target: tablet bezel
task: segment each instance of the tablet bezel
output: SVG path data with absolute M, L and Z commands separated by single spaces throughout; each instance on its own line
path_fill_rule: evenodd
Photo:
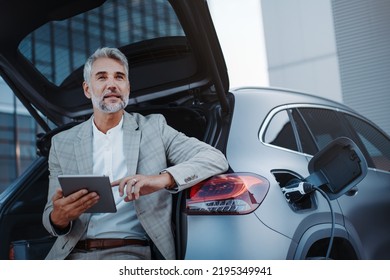
M 96 192 L 100 197 L 98 202 L 90 208 L 85 211 L 87 213 L 115 213 L 117 210 L 115 202 L 112 191 L 112 187 L 108 176 L 94 175 L 59 175 L 58 179 L 65 197 L 77 191 L 82 189 L 86 189 L 90 192 Z

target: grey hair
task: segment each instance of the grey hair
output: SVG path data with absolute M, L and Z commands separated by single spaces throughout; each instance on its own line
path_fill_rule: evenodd
M 115 48 L 104 47 L 96 50 L 87 60 L 84 66 L 84 70 L 83 73 L 84 77 L 84 81 L 88 84 L 90 83 L 92 68 L 93 63 L 99 58 L 109 58 L 117 60 L 120 63 L 124 66 L 126 76 L 129 77 L 129 68 L 128 61 L 126 57 L 119 49 Z

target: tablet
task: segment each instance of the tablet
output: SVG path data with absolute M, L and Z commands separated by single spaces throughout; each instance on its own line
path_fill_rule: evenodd
M 117 211 L 112 191 L 112 188 L 108 176 L 90 175 L 59 175 L 58 178 L 60 185 L 61 185 L 64 196 L 67 196 L 81 189 L 86 189 L 90 192 L 96 192 L 100 197 L 99 201 L 85 212 L 90 213 L 113 213 Z

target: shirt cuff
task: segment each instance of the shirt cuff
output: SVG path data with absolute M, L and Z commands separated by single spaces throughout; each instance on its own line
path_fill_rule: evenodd
M 176 183 L 176 181 L 172 174 L 166 170 L 162 170 L 159 174 L 163 174 L 167 173 L 173 178 L 174 182 L 175 183 L 171 186 L 164 188 L 167 190 L 172 192 L 176 192 L 178 191 L 178 187 Z
M 71 230 L 72 226 L 72 220 L 66 228 L 62 229 L 61 229 L 54 225 L 52 221 L 51 222 L 51 218 L 49 215 L 49 218 L 51 226 L 53 233 L 55 233 L 56 236 L 64 235 L 68 234 Z

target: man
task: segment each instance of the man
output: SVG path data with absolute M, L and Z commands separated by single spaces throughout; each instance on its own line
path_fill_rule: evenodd
M 53 137 L 49 158 L 50 181 L 49 185 L 48 200 L 43 215 L 43 224 L 51 234 L 58 237 L 46 259 L 151 259 L 150 241 L 154 244 L 165 259 L 175 259 L 174 241 L 171 226 L 171 194 L 187 188 L 213 175 L 226 171 L 228 166 L 225 158 L 220 151 L 194 138 L 190 138 L 168 126 L 162 116 L 157 114 L 144 117 L 137 113 L 129 114 L 124 110 L 128 102 L 130 91 L 128 64 L 126 57 L 116 48 L 103 48 L 97 50 L 87 61 L 84 67 L 84 93 L 93 103 L 93 116 L 87 121 Z M 95 192 L 88 193 L 85 189 L 64 197 L 57 178 L 61 174 L 87 174 L 106 175 L 110 177 L 117 209 L 117 213 L 106 213 L 92 214 L 84 212 L 100 200 Z

